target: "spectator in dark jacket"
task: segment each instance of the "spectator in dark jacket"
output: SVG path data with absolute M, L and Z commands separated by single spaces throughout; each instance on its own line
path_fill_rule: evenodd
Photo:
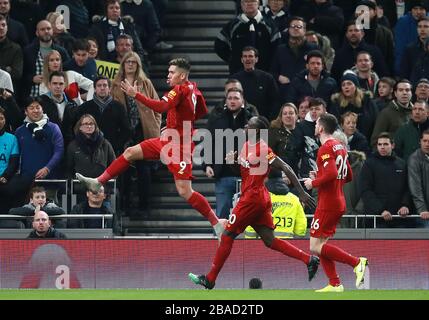
M 368 0 L 362 0 L 357 4 L 363 8 L 367 8 L 370 17 L 370 21 L 369 28 L 365 28 L 364 32 L 365 34 L 364 38 L 367 44 L 373 45 L 379 48 L 383 56 L 389 70 L 389 74 L 394 74 L 394 38 L 391 30 L 388 28 L 378 23 L 377 18 L 376 7 L 376 3 L 372 1 Z M 362 13 L 356 12 L 356 18 Z
M 343 114 L 349 111 L 358 114 L 357 128 L 366 138 L 369 142 L 377 118 L 378 110 L 371 97 L 371 95 L 368 91 L 364 91 L 360 88 L 357 76 L 352 72 L 346 72 L 341 80 L 341 91 L 333 95 L 331 99 L 331 104 L 327 111 L 334 114 L 339 120 Z
M 255 68 L 259 58 L 259 54 L 257 49 L 253 47 L 244 47 L 242 53 L 242 57 L 241 59 L 244 69 L 232 75 L 232 78 L 239 80 L 244 90 L 244 98 L 250 103 L 256 106 L 260 115 L 264 116 L 268 119 L 272 119 L 277 112 L 280 106 L 280 99 L 277 84 L 272 75 L 264 71 Z
M 23 55 L 22 48 L 16 43 L 10 40 L 8 36 L 8 30 L 7 21 L 5 17 L 0 14 L 0 68 L 9 73 L 13 82 L 14 87 L 17 88 L 23 72 Z
M 316 45 L 307 42 L 305 37 L 306 31 L 306 24 L 303 18 L 297 17 L 292 17 L 288 26 L 287 33 L 282 34 L 282 42 L 276 49 L 275 54 L 272 60 L 271 73 L 279 84 L 279 86 L 282 102 L 285 102 L 291 82 L 298 73 L 305 69 L 307 53 L 312 50 L 317 49 Z
M 86 200 L 83 201 L 75 205 L 72 209 L 70 213 L 73 214 L 114 214 L 114 213 L 106 201 L 106 195 L 104 187 L 100 187 L 102 188 L 97 192 L 91 191 L 86 191 Z M 96 219 L 92 218 L 84 219 L 69 219 L 68 228 L 102 228 L 102 217 Z M 108 228 L 112 227 L 112 220 L 108 219 L 104 219 L 104 227 Z
M 98 177 L 113 161 L 116 157 L 113 149 L 109 141 L 104 138 L 102 133 L 98 127 L 96 120 L 90 114 L 83 114 L 74 126 L 74 135 L 75 137 L 67 147 L 66 158 L 66 176 L 73 179 L 77 172 L 81 173 L 89 177 Z
M 413 85 L 414 86 L 416 86 L 419 80 L 423 78 L 429 79 L 429 39 L 428 37 L 425 41 L 424 52 L 418 56 L 413 68 L 411 71 L 411 74 L 409 79 Z
M 277 117 L 277 118 L 272 121 L 271 122 L 268 133 L 268 139 L 269 145 L 275 154 L 281 158 L 284 162 L 290 163 L 288 154 L 287 150 L 290 143 L 290 138 L 294 131 L 296 127 L 298 118 L 298 111 L 296 107 L 293 103 L 285 103 L 281 108 Z M 270 173 L 270 177 L 281 177 L 282 175 L 281 171 L 277 170 L 273 168 Z
M 307 62 L 306 69 L 301 72 L 292 80 L 286 101 L 298 104 L 301 99 L 306 96 L 315 97 L 319 97 L 326 101 L 330 102 L 330 98 L 337 90 L 337 83 L 324 69 L 325 64 L 323 55 L 319 50 L 315 50 L 308 53 L 306 60 Z
M 51 222 L 47 213 L 43 211 L 39 211 L 34 215 L 32 224 L 34 230 L 30 232 L 27 238 L 32 239 L 66 239 L 66 235 L 51 226 Z
M 288 0 L 268 0 L 266 5 L 261 8 L 260 10 L 262 14 L 265 18 L 271 19 L 275 24 L 279 32 L 285 31 L 288 27 L 290 22 L 289 17 L 290 19 L 290 14 L 288 8 Z
M 56 50 L 60 53 L 62 61 L 69 61 L 69 55 L 65 49 L 53 43 L 53 32 L 51 24 L 47 20 L 42 20 L 37 25 L 36 35 L 38 39 L 36 39 L 24 49 L 24 66 L 23 85 L 22 92 L 24 97 L 28 96 L 35 97 L 40 94 L 39 87 L 43 80 L 42 71 L 43 73 L 43 64 L 44 58 L 51 50 Z
M 314 2 L 308 5 L 303 5 L 300 15 L 306 18 L 309 30 L 313 30 L 319 33 L 327 36 L 330 40 L 333 48 L 336 49 L 339 47 L 340 41 L 343 32 L 344 18 L 342 9 L 332 4 L 332 0 L 314 0 Z
M 366 43 L 364 39 L 364 31 L 361 26 L 357 25 L 355 20 L 350 20 L 347 25 L 345 40 L 341 48 L 336 51 L 335 57 L 331 72 L 333 77 L 338 81 L 339 81 L 344 71 L 353 67 L 356 61 L 357 52 L 364 51 L 369 52 L 374 63 L 374 70 L 378 75 L 380 77 L 384 77 L 389 73 L 388 68 L 381 52 L 380 49 L 373 45 Z
M 427 102 L 423 100 L 419 100 L 414 103 L 411 113 L 411 116 L 407 123 L 404 124 L 396 131 L 394 141 L 395 139 L 395 151 L 396 155 L 406 161 L 413 152 L 419 148 L 419 141 L 422 134 L 425 130 L 429 129 L 429 106 Z
M 371 152 L 368 141 L 364 135 L 357 130 L 358 114 L 348 111 L 341 115 L 340 125 L 347 139 L 347 146 L 349 151 L 359 151 L 364 153 L 367 155 Z
M 407 169 L 405 161 L 397 157 L 393 152 L 394 144 L 391 136 L 387 133 L 380 133 L 377 139 L 377 150 L 374 155 L 366 160 L 361 170 L 359 177 L 359 187 L 364 206 L 365 212 L 370 215 L 380 215 L 382 219 L 377 221 L 377 227 L 399 227 L 412 226 L 416 223 L 409 219 L 393 218 L 394 215 L 405 217 L 410 214 L 410 196 L 408 188 L 408 184 Z
M 9 32 L 8 36 L 10 40 L 19 44 L 23 48 L 29 43 L 28 36 L 24 25 L 20 22 L 10 17 L 10 13 L 11 9 L 10 0 L 2 0 L 0 3 L 0 13 L 6 17 Z
M 408 177 L 410 192 L 416 209 L 416 213 L 425 221 L 424 223 L 425 227 L 429 227 L 429 130 L 427 130 L 422 133 L 420 140 L 420 148 L 413 153 L 409 158 L 408 163 Z
M 290 165 L 300 178 L 304 178 L 309 177 L 309 171 L 316 171 L 316 158 L 319 147 L 319 143 L 315 135 L 315 129 L 316 121 L 320 116 L 326 112 L 326 105 L 325 101 L 319 98 L 314 98 L 310 100 L 310 110 L 305 120 L 298 123 L 290 138 L 290 142 L 287 147 L 287 152 L 290 163 Z
M 393 78 L 387 77 L 382 77 L 377 84 L 376 93 L 376 97 L 374 101 L 376 104 L 379 112 L 384 109 L 384 107 L 390 103 L 393 99 L 393 92 L 396 82 Z
M 101 60 L 105 60 L 115 62 L 116 55 L 115 46 L 116 38 L 122 34 L 129 34 L 133 39 L 134 50 L 139 56 L 143 62 L 145 59 L 144 51 L 139 37 L 136 30 L 133 18 L 129 16 L 121 17 L 121 8 L 119 0 L 107 0 L 105 3 L 105 16 L 101 17 L 97 16 L 93 17 L 93 24 L 89 32 L 90 36 L 94 37 L 99 45 L 99 56 Z
M 89 42 L 85 39 L 77 39 L 74 43 L 72 49 L 73 54 L 71 59 L 63 65 L 64 71 L 72 70 L 82 75 L 86 78 L 94 81 L 97 75 L 97 68 L 95 60 L 93 58 L 89 58 L 89 54 L 90 46 Z
M 14 95 L 10 92 L 8 90 L 4 89 L 0 96 L 0 107 L 4 108 L 4 113 L 6 120 L 5 126 L 4 127 L 5 131 L 10 132 L 14 132 L 21 125 L 24 118 L 24 114 L 20 109 L 15 100 Z
M 215 140 L 218 136 L 215 130 L 232 130 L 235 135 L 244 137 L 244 128 L 250 118 L 256 115 L 253 109 L 244 104 L 243 92 L 236 88 L 232 88 L 227 92 L 226 101 L 226 106 L 221 110 L 214 109 L 210 114 L 208 119 L 207 128 L 210 132 L 213 147 L 211 151 L 211 158 L 205 155 L 204 160 L 205 171 L 207 176 L 216 180 L 215 190 L 216 194 L 216 213 L 218 217 L 228 219 L 232 205 L 232 200 L 233 196 L 236 192 L 236 184 L 240 176 L 239 173 L 233 170 L 233 165 L 226 164 L 224 160 L 228 152 L 233 151 L 240 152 L 242 144 L 239 145 L 241 139 L 234 143 L 233 150 L 227 150 L 228 145 L 225 141 L 224 136 L 222 136 L 222 142 Z
M 425 17 L 419 21 L 417 25 L 418 39 L 413 43 L 408 45 L 404 50 L 400 64 L 400 67 L 398 75 L 402 78 L 410 79 L 415 66 L 416 62 L 420 60 L 420 57 L 426 53 L 426 41 L 429 37 L 429 17 Z
M 29 203 L 21 207 L 12 208 L 9 210 L 9 214 L 14 215 L 21 215 L 29 217 L 33 217 L 35 214 L 41 210 L 52 216 L 60 215 L 65 214 L 64 209 L 53 202 L 47 199 L 47 193 L 44 187 L 40 186 L 36 186 L 31 189 L 29 193 L 30 199 Z M 54 225 L 57 227 L 62 228 L 66 227 L 66 221 L 62 220 L 54 220 Z M 26 226 L 31 228 L 31 221 L 27 220 Z
M 400 69 L 400 65 L 405 48 L 416 40 L 418 36 L 417 29 L 417 22 L 421 19 L 427 15 L 427 9 L 423 3 L 423 1 L 415 0 L 408 0 L 409 6 L 408 5 L 409 10 L 405 15 L 399 18 L 396 24 L 394 29 L 395 41 L 395 67 L 396 75 Z
M 260 56 L 257 68 L 265 71 L 269 71 L 271 64 L 271 60 L 280 39 L 280 34 L 275 25 L 270 19 L 264 18 L 258 8 L 259 0 L 241 0 L 241 5 L 243 12 L 224 26 L 220 32 L 214 44 L 215 51 L 219 57 L 229 65 L 229 71 L 231 75 L 242 69 L 242 65 L 240 60 L 243 48 L 247 46 L 252 46 L 258 49 Z

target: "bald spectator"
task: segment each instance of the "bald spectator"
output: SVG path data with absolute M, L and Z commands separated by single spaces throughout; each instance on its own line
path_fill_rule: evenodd
M 29 45 L 24 50 L 24 58 L 23 95 L 28 96 L 35 97 L 40 95 L 40 89 L 39 87 L 43 80 L 43 61 L 46 55 L 53 50 L 57 50 L 60 54 L 63 61 L 69 61 L 69 56 L 64 48 L 53 43 L 53 30 L 50 22 L 46 20 L 42 20 L 37 24 L 36 33 L 37 38 Z
M 51 226 L 51 222 L 47 213 L 43 211 L 39 211 L 34 214 L 32 226 L 33 226 L 33 229 L 27 237 L 29 239 L 66 239 L 66 235 Z

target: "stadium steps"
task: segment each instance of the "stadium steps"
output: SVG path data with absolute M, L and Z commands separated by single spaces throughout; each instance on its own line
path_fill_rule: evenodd
M 169 88 L 166 81 L 168 61 L 177 57 L 187 57 L 192 64 L 190 80 L 197 82 L 199 89 L 203 92 L 209 111 L 223 99 L 224 94 L 223 89 L 225 80 L 229 77 L 228 67 L 214 52 L 214 41 L 222 27 L 235 16 L 236 5 L 234 0 L 223 0 L 219 1 L 207 0 L 170 0 L 166 21 L 164 41 L 174 44 L 174 49 L 153 52 L 150 56 L 150 76 L 158 93 L 161 97 Z M 149 236 L 172 234 L 201 234 L 209 236 L 213 236 L 213 230 L 208 221 L 203 217 L 178 195 L 172 176 L 164 165 L 154 174 L 151 195 L 151 211 L 139 220 L 132 220 L 124 215 L 122 222 L 124 235 Z M 215 191 L 214 180 L 207 178 L 201 166 L 194 165 L 193 171 L 194 179 L 192 184 L 194 190 L 202 193 L 208 200 L 213 209 L 215 209 Z M 196 122 L 196 127 L 200 128 L 206 125 L 207 117 Z

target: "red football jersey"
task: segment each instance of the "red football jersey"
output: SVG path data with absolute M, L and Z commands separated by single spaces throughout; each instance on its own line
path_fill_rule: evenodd
M 193 131 L 194 121 L 204 116 L 208 111 L 205 100 L 201 93 L 194 82 L 188 81 L 180 85 L 177 85 L 162 97 L 163 100 L 167 102 L 169 107 L 167 113 L 166 128 L 172 129 L 176 129 L 182 132 L 185 121 L 189 121 L 191 125 L 191 129 Z
M 248 140 L 243 146 L 237 161 L 240 164 L 241 178 L 242 176 L 241 191 L 242 196 L 249 188 L 264 188 L 264 181 L 270 171 L 269 166 L 276 157 L 272 150 L 264 141 L 260 140 L 256 145 L 251 145 Z
M 318 201 L 317 210 L 337 211 L 344 212 L 346 207 L 343 189 L 344 184 L 352 180 L 352 171 L 348 159 L 348 155 L 347 151 L 341 143 L 334 139 L 329 139 L 319 148 L 317 158 L 317 167 L 318 169 L 316 178 L 312 183 L 313 187 L 318 188 Z

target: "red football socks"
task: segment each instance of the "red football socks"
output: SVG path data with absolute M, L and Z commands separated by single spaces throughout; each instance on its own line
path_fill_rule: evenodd
M 341 249 L 333 245 L 327 244 L 325 243 L 322 248 L 321 252 L 321 256 L 333 261 L 338 261 L 338 262 L 350 265 L 351 267 L 355 267 L 359 262 L 359 258 L 355 257 Z
M 325 257 L 321 256 L 320 257 L 320 262 L 323 268 L 325 273 L 327 276 L 329 280 L 329 284 L 333 286 L 337 286 L 341 284 L 340 281 L 339 277 L 336 271 L 335 262 Z
M 212 265 L 210 272 L 206 275 L 208 281 L 213 282 L 215 282 L 220 271 L 231 252 L 234 240 L 234 239 L 228 236 L 222 234 L 221 238 L 221 242 L 216 252 Z
M 105 184 L 111 179 L 116 177 L 122 173 L 127 170 L 130 165 L 130 162 L 122 155 L 121 155 L 112 162 L 109 166 L 97 179 L 101 184 Z
M 191 196 L 187 201 L 194 209 L 201 213 L 204 217 L 208 219 L 208 220 L 212 226 L 216 225 L 218 223 L 218 219 L 216 215 L 210 206 L 206 198 L 199 193 L 194 191 Z
M 300 260 L 306 264 L 308 264 L 310 259 L 310 255 L 299 249 L 288 242 L 284 240 L 278 239 L 280 238 L 275 238 L 272 243 L 271 245 L 271 249 L 278 251 L 286 255 L 296 259 Z

